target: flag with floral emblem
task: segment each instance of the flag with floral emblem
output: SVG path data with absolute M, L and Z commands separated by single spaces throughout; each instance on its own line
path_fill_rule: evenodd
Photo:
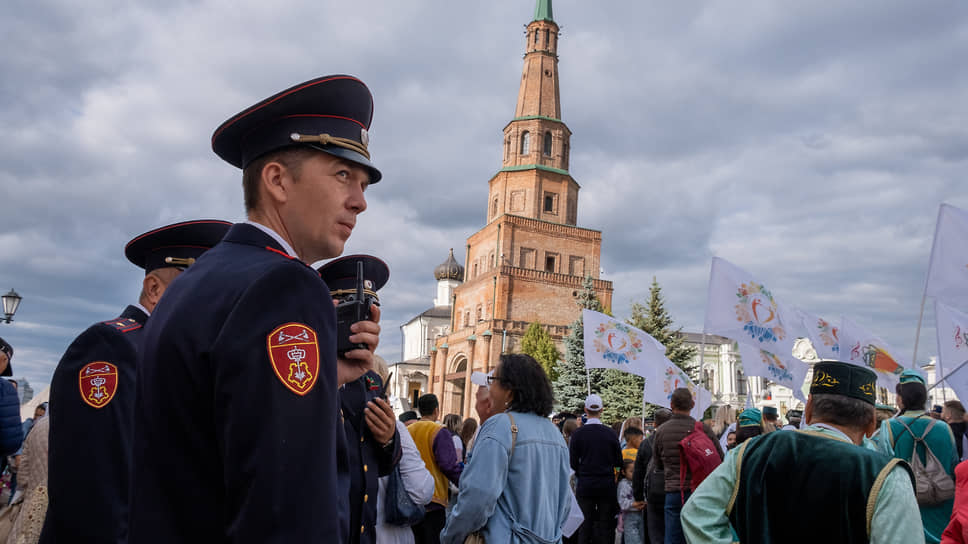
M 968 383 L 965 379 L 968 373 L 962 373 L 960 366 L 968 360 L 968 315 L 940 302 L 936 301 L 936 321 L 939 362 L 938 360 L 937 376 L 943 376 L 947 373 L 952 373 L 952 377 L 947 380 L 948 386 L 952 388 L 960 399 L 968 399 Z M 957 376 L 961 376 L 960 380 Z
M 808 369 L 808 365 L 791 356 L 784 357 L 762 349 L 743 343 L 738 344 L 745 376 L 759 376 L 792 390 L 794 397 L 806 402 L 802 389 Z
M 645 377 L 655 376 L 655 369 L 663 365 L 665 358 L 665 347 L 650 335 L 638 329 L 599 312 L 584 309 L 582 315 L 584 326 L 584 344 L 585 366 L 589 368 L 611 368 Z
M 704 330 L 708 333 L 714 333 L 784 356 L 791 355 L 795 338 L 794 329 L 800 326 L 797 316 L 778 303 L 769 288 L 746 271 L 721 258 L 713 257 L 708 290 Z
M 889 391 L 893 391 L 904 368 L 899 362 L 901 360 L 897 352 L 893 349 L 883 340 L 847 318 L 843 316 L 839 332 L 840 360 L 846 362 L 867 367 L 874 371 L 878 377 L 877 386 L 886 387 Z
M 946 204 L 941 204 L 939 211 L 929 265 L 925 294 L 943 299 L 964 298 L 968 297 L 968 253 L 965 242 L 968 238 L 968 211 Z
M 670 407 L 670 401 L 673 391 L 678 388 L 686 388 L 692 393 L 695 405 L 691 412 L 692 418 L 699 419 L 711 400 L 711 393 L 703 388 L 698 386 L 688 377 L 684 371 L 663 355 L 661 365 L 653 365 L 655 372 L 649 376 L 645 376 L 644 395 L 644 401 L 664 407 Z
M 820 317 L 802 310 L 798 310 L 804 332 L 805 332 L 818 356 L 822 360 L 840 360 L 839 341 L 839 324 L 835 324 Z

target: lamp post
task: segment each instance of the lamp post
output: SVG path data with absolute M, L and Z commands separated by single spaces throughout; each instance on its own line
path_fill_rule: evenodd
M 20 304 L 22 297 L 12 289 L 10 291 L 2 296 L 2 305 L 5 318 L 1 319 L 7 323 L 10 323 Z

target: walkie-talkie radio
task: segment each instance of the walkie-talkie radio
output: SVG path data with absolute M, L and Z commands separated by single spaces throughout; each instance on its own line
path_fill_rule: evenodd
M 379 305 L 379 299 L 376 292 L 386 283 L 389 277 L 389 270 L 386 264 L 378 258 L 366 255 L 351 255 L 330 262 L 318 269 L 320 275 L 329 288 L 332 298 L 337 301 L 336 309 L 337 325 L 337 355 L 342 358 L 347 351 L 358 349 L 368 349 L 368 345 L 350 342 L 349 337 L 353 335 L 350 328 L 354 323 L 370 319 L 370 305 Z

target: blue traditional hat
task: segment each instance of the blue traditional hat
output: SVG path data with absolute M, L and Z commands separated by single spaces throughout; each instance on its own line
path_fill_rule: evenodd
M 865 401 L 873 406 L 875 402 L 876 374 L 871 370 L 865 367 L 837 361 L 822 361 L 815 364 L 813 368 L 813 379 L 809 390 L 810 394 L 829 394 L 842 395 Z
M 1 376 L 12 376 L 12 365 L 10 364 L 14 351 L 12 346 L 7 342 L 4 339 L 0 338 L 0 352 L 1 352 L 7 355 L 8 361 L 7 367 L 4 370 L 0 375 Z
M 908 383 L 919 383 L 922 385 L 926 385 L 926 381 L 922 373 L 918 370 L 913 368 L 904 370 L 900 375 L 899 379 L 899 383 L 903 384 Z
M 148 272 L 159 268 L 170 267 L 185 268 L 192 264 L 202 253 L 219 243 L 233 223 L 217 220 L 194 220 L 172 224 L 149 231 L 134 238 L 125 246 L 125 254 L 129 261 Z
M 772 406 L 765 406 L 762 410 L 763 416 L 778 417 L 779 416 L 777 408 Z
M 331 75 L 317 78 L 297 85 L 263 100 L 237 114 L 218 127 L 212 137 L 212 147 L 217 155 L 234 166 L 243 169 L 254 160 L 269 152 L 293 146 L 307 146 L 361 165 L 369 171 L 371 184 L 379 181 L 383 175 L 370 161 L 368 149 L 369 137 L 368 132 L 372 120 L 373 100 L 368 88 L 357 78 L 346 75 Z
M 738 427 L 749 427 L 760 426 L 762 421 L 762 414 L 760 410 L 755 408 L 746 408 L 740 415 L 738 419 Z

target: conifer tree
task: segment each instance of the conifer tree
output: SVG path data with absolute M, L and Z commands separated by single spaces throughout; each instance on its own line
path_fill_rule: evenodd
M 557 375 L 553 383 L 556 410 L 563 410 L 574 411 L 582 407 L 588 392 L 584 354 L 584 340 L 583 319 L 579 313 L 578 319 L 571 325 L 569 334 L 564 340 L 565 353 L 564 359 L 555 371 Z M 589 309 L 595 311 L 603 311 L 602 306 L 593 288 L 593 282 L 591 276 L 586 276 L 576 300 L 580 309 Z M 601 373 L 600 369 L 592 369 L 591 376 L 592 391 L 596 392 L 600 383 Z
M 521 341 L 521 349 L 522 353 L 529 355 L 541 364 L 548 376 L 550 380 L 554 381 L 557 376 L 557 369 L 556 367 L 561 355 L 550 335 L 539 323 L 533 322 L 528 328 Z
M 628 324 L 646 332 L 652 336 L 666 347 L 666 357 L 678 366 L 694 380 L 698 379 L 698 365 L 692 359 L 696 353 L 696 348 L 687 346 L 681 333 L 682 327 L 672 330 L 673 320 L 665 308 L 665 302 L 661 292 L 661 287 L 653 276 L 648 304 L 633 303 L 631 310 L 631 317 L 627 320 Z

